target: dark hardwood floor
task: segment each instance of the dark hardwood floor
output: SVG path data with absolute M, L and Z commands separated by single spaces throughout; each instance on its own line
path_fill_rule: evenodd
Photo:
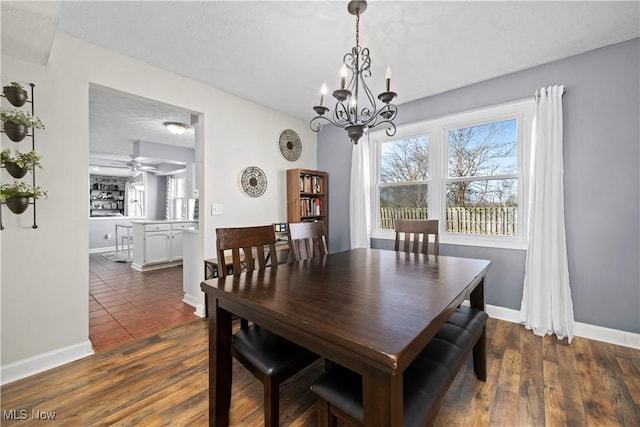
M 450 388 L 435 422 L 438 426 L 640 426 L 640 351 L 576 337 L 570 345 L 551 337 L 538 338 L 519 325 L 491 319 L 488 323 L 488 379 L 485 384 L 476 380 L 470 360 L 463 368 Z M 207 320 L 201 319 L 28 378 L 0 387 L 3 426 L 26 425 L 93 426 L 98 425 L 177 425 L 204 426 L 208 424 L 208 345 Z M 308 386 L 324 369 L 320 361 L 284 383 L 281 393 L 281 424 L 288 426 L 315 426 L 315 399 Z M 262 426 L 262 384 L 234 360 L 231 418 L 233 426 Z M 55 419 L 46 423 L 35 420 L 32 415 L 55 414 Z M 23 421 L 14 419 L 23 413 L 29 418 Z

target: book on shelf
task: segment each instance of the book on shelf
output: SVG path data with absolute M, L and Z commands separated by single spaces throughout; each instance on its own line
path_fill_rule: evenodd
M 300 175 L 299 180 L 299 188 L 300 192 L 307 193 L 322 193 L 322 177 L 318 176 L 310 175 Z
M 322 215 L 322 200 L 319 198 L 304 198 L 300 200 L 300 215 L 304 217 L 314 216 L 318 216 Z

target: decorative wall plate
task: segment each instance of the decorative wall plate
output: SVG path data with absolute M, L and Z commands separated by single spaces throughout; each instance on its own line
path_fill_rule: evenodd
M 267 186 L 267 180 L 266 175 L 263 170 L 255 166 L 249 166 L 241 171 L 240 182 L 243 191 L 248 195 L 252 197 L 260 197 L 265 193 Z
M 290 161 L 294 161 L 298 160 L 301 154 L 302 150 L 302 144 L 300 138 L 296 132 L 290 129 L 286 129 L 280 134 L 279 141 L 279 145 L 280 151 L 284 158 Z

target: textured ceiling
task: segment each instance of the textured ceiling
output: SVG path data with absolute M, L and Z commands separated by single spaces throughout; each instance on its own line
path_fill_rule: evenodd
M 325 81 L 332 91 L 336 86 L 343 55 L 354 45 L 355 18 L 347 13 L 346 1 L 68 1 L 12 2 L 2 0 L 2 53 L 40 64 L 46 64 L 57 28 L 78 38 L 218 88 L 307 121 L 314 115 L 311 107 L 319 101 L 319 88 Z M 393 72 L 392 90 L 397 91 L 399 104 L 640 36 L 640 2 L 594 1 L 534 1 L 488 2 L 388 1 L 371 1 L 361 19 L 361 44 L 371 50 L 373 76 L 368 81 L 375 94 L 383 89 L 384 70 L 389 64 Z M 172 137 L 158 123 L 174 119 L 189 123 L 188 113 L 169 106 L 161 106 L 111 92 L 91 90 L 91 151 L 126 154 L 132 141 L 141 140 L 180 145 L 187 144 L 188 133 L 182 139 Z
M 335 89 L 343 55 L 354 45 L 356 19 L 347 12 L 346 1 L 274 1 L 136 2 L 66 1 L 62 3 L 59 28 L 77 37 L 219 88 L 305 120 L 313 117 L 312 106 L 318 102 L 320 85 L 326 81 L 330 89 Z M 639 2 L 611 2 L 574 1 L 498 2 L 371 1 L 361 19 L 361 44 L 370 49 L 372 57 L 371 88 L 375 94 L 383 89 L 384 70 L 389 64 L 393 72 L 393 88 L 398 94 L 398 104 L 640 36 Z
M 134 142 L 139 140 L 194 148 L 194 131 L 191 127 L 182 135 L 171 134 L 162 124 L 167 121 L 173 121 L 191 125 L 191 114 L 187 111 L 123 93 L 108 89 L 92 86 L 89 92 L 89 116 L 91 153 L 103 153 L 122 154 L 126 156 L 133 154 L 132 148 Z

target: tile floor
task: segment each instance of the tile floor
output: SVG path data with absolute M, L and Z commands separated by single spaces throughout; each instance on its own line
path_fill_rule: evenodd
M 89 336 L 96 353 L 200 318 L 194 314 L 194 308 L 183 302 L 182 266 L 172 267 L 142 273 L 132 269 L 128 263 L 113 262 L 101 254 L 90 254 L 89 291 Z

